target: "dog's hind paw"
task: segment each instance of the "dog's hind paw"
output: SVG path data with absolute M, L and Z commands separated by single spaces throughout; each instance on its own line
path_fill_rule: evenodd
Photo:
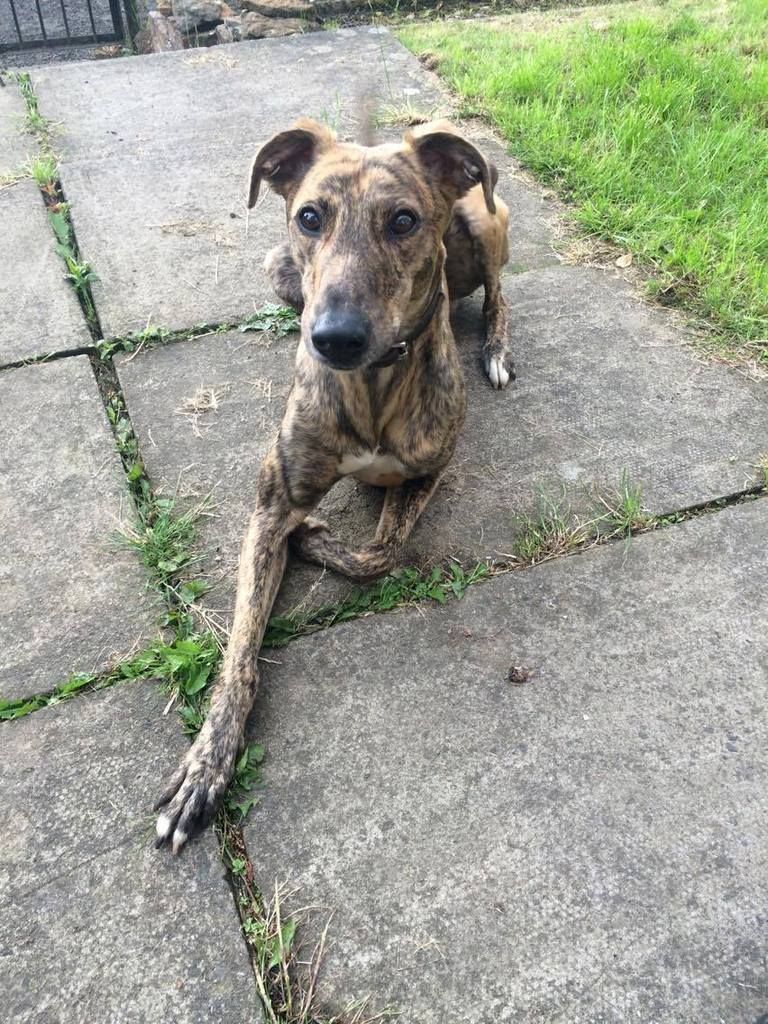
M 506 387 L 510 381 L 515 379 L 515 373 L 513 361 L 509 353 L 503 353 L 499 354 L 486 354 L 484 360 L 486 373 L 493 387 L 500 390 Z
M 233 770 L 233 759 L 219 757 L 208 747 L 195 743 L 184 758 L 179 768 L 171 778 L 165 791 L 155 805 L 154 810 L 161 810 L 156 823 L 156 848 L 167 844 L 174 854 L 178 854 L 189 839 L 203 831 L 215 817 Z

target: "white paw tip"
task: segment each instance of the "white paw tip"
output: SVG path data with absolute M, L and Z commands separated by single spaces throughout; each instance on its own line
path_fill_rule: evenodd
M 184 831 L 178 830 L 175 833 L 173 838 L 172 849 L 173 854 L 178 854 L 188 839 L 188 835 Z
M 172 828 L 172 821 L 166 814 L 159 814 L 156 824 L 156 833 L 159 838 L 166 838 L 169 834 Z
M 510 377 L 509 373 L 505 367 L 502 359 L 498 357 L 493 357 L 489 360 L 488 371 L 488 376 L 494 388 L 499 389 L 506 387 L 509 381 Z

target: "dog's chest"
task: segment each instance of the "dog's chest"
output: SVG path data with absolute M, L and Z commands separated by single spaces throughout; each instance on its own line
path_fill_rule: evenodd
M 410 476 L 405 466 L 392 454 L 381 452 L 377 449 L 353 455 L 345 455 L 336 468 L 341 475 L 352 475 L 363 482 L 376 486 L 397 486 Z

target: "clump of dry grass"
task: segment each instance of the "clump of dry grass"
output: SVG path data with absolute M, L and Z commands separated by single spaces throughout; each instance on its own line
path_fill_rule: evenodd
M 555 558 L 585 544 L 594 539 L 591 523 L 583 523 L 564 501 L 542 493 L 539 497 L 537 510 L 533 515 L 525 514 L 519 516 L 517 522 L 518 532 L 511 556 L 514 561 L 532 565 Z
M 394 1010 L 371 1011 L 369 998 L 354 1001 L 337 1013 L 329 1013 L 319 1004 L 318 981 L 327 947 L 327 940 L 332 914 L 328 916 L 319 938 L 312 949 L 304 949 L 300 933 L 300 925 L 321 908 L 309 906 L 287 911 L 285 906 L 295 898 L 297 889 L 276 883 L 272 896 L 264 898 L 254 883 L 252 866 L 245 853 L 240 832 L 229 828 L 222 840 L 229 868 L 233 875 L 237 891 L 243 931 L 251 951 L 257 987 L 264 1007 L 268 1024 L 375 1024 L 396 1015 Z
M 412 127 L 427 123 L 446 115 L 439 112 L 437 108 L 432 108 L 424 110 L 415 106 L 410 100 L 399 103 L 384 104 L 375 114 L 373 119 L 375 127 L 379 128 Z
M 618 485 L 613 489 L 593 489 L 594 512 L 587 518 L 582 518 L 573 511 L 564 493 L 557 497 L 543 492 L 538 496 L 536 512 L 519 515 L 516 520 L 516 539 L 511 552 L 498 552 L 502 557 L 510 559 L 511 567 L 534 565 L 615 537 L 629 538 L 633 534 L 656 528 L 660 521 L 648 512 L 643 502 L 641 486 L 633 483 L 625 469 L 621 474 Z
M 184 398 L 177 412 L 189 418 L 196 436 L 202 436 L 199 424 L 201 417 L 208 413 L 217 411 L 221 401 L 229 390 L 229 383 L 217 386 L 205 386 L 201 384 L 192 395 Z

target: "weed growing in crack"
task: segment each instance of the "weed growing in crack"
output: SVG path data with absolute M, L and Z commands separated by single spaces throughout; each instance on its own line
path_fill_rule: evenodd
M 598 494 L 598 500 L 605 512 L 597 519 L 597 526 L 601 534 L 616 535 L 627 537 L 633 533 L 642 531 L 652 527 L 655 522 L 654 518 L 644 507 L 642 497 L 642 487 L 632 483 L 626 470 L 622 470 L 618 487 L 614 493 Z
M 660 525 L 661 520 L 651 515 L 644 507 L 641 486 L 632 482 L 627 471 L 623 470 L 617 487 L 614 491 L 596 492 L 597 507 L 593 516 L 587 520 L 583 520 L 573 512 L 564 496 L 556 498 L 544 493 L 539 495 L 537 512 L 533 515 L 525 514 L 517 518 L 518 533 L 511 556 L 518 565 L 533 565 L 590 545 L 617 537 L 629 538 L 634 534 L 653 529 Z
M 151 523 L 154 515 L 151 487 L 140 455 L 138 441 L 133 430 L 122 395 L 115 391 L 105 402 L 106 413 L 113 431 L 116 447 L 122 460 L 129 489 L 134 499 L 140 524 Z
M 426 572 L 413 568 L 402 568 L 385 577 L 370 587 L 357 589 L 341 602 L 308 610 L 298 610 L 283 616 L 272 616 L 267 626 L 263 647 L 280 648 L 300 636 L 367 615 L 383 612 L 428 600 L 443 604 L 452 598 L 460 599 L 471 585 L 490 576 L 491 570 L 489 563 L 481 562 L 466 571 L 458 562 L 452 561 L 445 566 L 438 566 Z
M 152 348 L 165 343 L 170 337 L 172 332 L 166 328 L 148 326 L 141 331 L 131 333 L 122 338 L 102 339 L 96 345 L 100 358 L 105 361 L 111 359 L 116 352 L 133 352 L 143 348 Z
M 58 685 L 50 692 L 29 697 L 13 699 L 0 699 L 0 721 L 8 721 L 23 717 L 31 713 L 56 704 L 68 699 L 85 690 L 97 688 L 98 680 L 95 676 L 78 674 L 72 676 L 64 682 Z
M 138 552 L 155 586 L 165 596 L 185 605 L 190 605 L 208 589 L 203 581 L 193 580 L 177 586 L 175 582 L 179 575 L 189 569 L 201 556 L 196 551 L 194 544 L 196 532 L 195 524 L 208 506 L 207 499 L 181 513 L 177 512 L 173 499 L 159 498 L 152 503 L 152 514 L 149 520 L 146 516 L 137 528 L 124 527 L 120 533 L 128 545 Z M 139 480 L 144 467 L 140 461 L 133 464 L 130 471 Z
M 82 259 L 78 248 L 70 215 L 69 205 L 65 202 L 58 176 L 58 161 L 51 144 L 51 124 L 39 111 L 38 102 L 28 73 L 18 73 L 16 79 L 26 107 L 25 129 L 36 138 L 40 147 L 40 155 L 30 164 L 29 172 L 39 187 L 47 209 L 50 223 L 56 238 L 56 249 L 66 266 L 66 278 L 74 288 L 94 340 L 101 335 L 91 290 L 92 285 L 96 279 L 94 271 L 88 262 Z
M 301 941 L 302 928 L 313 908 L 301 907 L 287 911 L 286 904 L 295 901 L 296 891 L 277 883 L 271 897 L 264 897 L 254 882 L 253 866 L 248 858 L 240 832 L 225 820 L 216 824 L 224 862 L 230 873 L 244 936 L 251 951 L 257 987 L 269 1024 L 374 1024 L 398 1015 L 390 1008 L 376 1013 L 368 1009 L 369 999 L 358 1000 L 347 1005 L 341 1013 L 328 1015 L 319 1004 L 317 982 L 325 953 L 331 916 L 327 919 L 313 948 L 305 949 Z
M 556 557 L 584 544 L 589 536 L 588 531 L 563 501 L 542 493 L 538 499 L 538 509 L 533 515 L 523 514 L 517 518 L 518 535 L 513 547 L 512 557 L 519 562 L 531 565 Z
M 54 155 L 49 152 L 39 156 L 28 165 L 28 172 L 38 186 L 43 192 L 55 197 L 58 171 L 58 161 Z
M 86 313 L 86 317 L 91 324 L 95 322 L 95 308 L 91 293 L 91 285 L 96 279 L 95 273 L 87 261 L 80 260 L 74 251 L 68 251 L 59 246 L 60 255 L 64 258 L 67 269 L 66 277 L 74 288 Z
M 298 330 L 300 323 L 296 313 L 290 308 L 271 303 L 267 303 L 244 320 L 228 322 L 199 324 L 182 330 L 173 330 L 160 326 L 148 326 L 141 331 L 131 332 L 125 336 L 98 340 L 96 346 L 100 358 L 106 362 L 119 352 L 133 353 L 171 343 L 187 341 L 235 330 L 257 332 L 281 337 Z
M 43 148 L 49 148 L 51 124 L 39 111 L 38 101 L 32 85 L 30 75 L 24 71 L 15 75 L 18 86 L 26 107 L 25 120 L 25 128 L 28 133 L 36 137 Z
M 279 337 L 300 330 L 300 321 L 296 312 L 292 308 L 272 303 L 267 303 L 239 324 L 238 329 L 242 332 L 254 331 L 271 334 Z
M 374 117 L 374 126 L 378 128 L 404 128 L 417 126 L 439 118 L 441 114 L 438 108 L 434 107 L 426 109 L 416 106 L 409 98 L 402 102 L 385 104 L 378 110 Z
M 263 745 L 253 741 L 244 748 L 236 763 L 234 776 L 225 796 L 225 811 L 237 826 L 242 823 L 259 798 L 254 792 L 262 785 L 261 766 L 265 753 Z
M 88 262 L 81 259 L 75 238 L 70 215 L 69 204 L 61 200 L 58 182 L 50 179 L 40 186 L 46 203 L 49 221 L 56 239 L 56 252 L 65 263 L 66 271 L 65 277 L 74 288 L 92 335 L 96 336 L 100 333 L 91 288 L 96 279 L 96 275 Z M 47 168 L 41 167 L 41 173 Z
M 325 107 L 320 111 L 319 118 L 320 122 L 326 124 L 331 130 L 337 134 L 341 132 L 344 117 L 343 104 L 340 94 L 336 90 L 332 103 L 329 107 Z

